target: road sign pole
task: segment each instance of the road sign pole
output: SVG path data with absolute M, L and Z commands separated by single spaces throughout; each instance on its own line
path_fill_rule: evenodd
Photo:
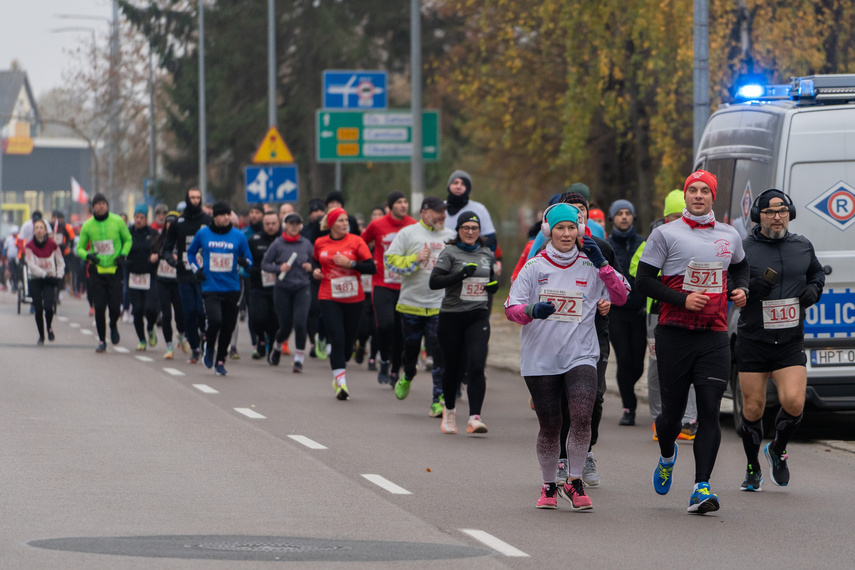
M 420 0 L 411 0 L 411 98 L 412 126 L 411 189 L 411 210 L 414 214 L 418 214 L 424 197 L 424 172 L 422 130 L 422 78 Z
M 268 111 L 269 127 L 276 127 L 276 105 L 275 101 L 276 95 L 276 55 L 275 26 L 275 17 L 274 0 L 268 0 L 268 103 Z
M 335 164 L 335 190 L 342 191 L 342 164 L 339 160 Z
M 204 29 L 204 4 L 203 0 L 198 0 L 199 48 L 199 133 L 199 188 L 204 199 L 208 199 L 207 191 L 206 172 L 207 168 L 206 157 L 206 123 L 205 72 Z

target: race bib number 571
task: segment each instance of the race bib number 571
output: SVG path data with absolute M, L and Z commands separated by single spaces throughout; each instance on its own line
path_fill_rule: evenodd
M 723 291 L 723 266 L 722 262 L 716 262 L 702 263 L 692 260 L 688 265 L 683 282 L 683 290 L 693 292 L 716 294 L 721 294 Z
M 539 296 L 539 302 L 550 302 L 556 307 L 556 311 L 545 320 L 571 322 L 581 322 L 582 318 L 583 298 L 583 291 L 558 290 L 552 289 L 542 289 Z

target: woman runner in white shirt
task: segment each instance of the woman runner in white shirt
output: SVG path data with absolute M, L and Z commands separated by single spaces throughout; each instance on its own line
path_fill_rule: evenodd
M 580 238 L 577 209 L 569 204 L 560 203 L 547 208 L 541 229 L 549 241 L 544 251 L 527 262 L 512 286 L 505 308 L 506 318 L 523 325 L 521 332 L 521 371 L 531 395 L 540 426 L 536 449 L 544 480 L 537 508 L 557 508 L 556 490 L 560 492 L 575 511 L 592 509 L 591 499 L 585 493 L 581 478 L 590 439 L 592 411 L 597 389 L 596 364 L 600 354 L 594 321 L 599 300 L 605 298 L 617 305 L 625 303 L 630 287 L 626 280 L 609 266 L 599 248 L 590 237 Z M 562 418 L 560 401 L 563 390 L 570 405 L 571 428 L 566 441 L 569 464 L 569 477 L 558 490 L 555 483 L 558 467 Z

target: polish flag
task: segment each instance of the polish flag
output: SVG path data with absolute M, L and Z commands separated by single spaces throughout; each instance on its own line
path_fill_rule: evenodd
M 82 204 L 86 204 L 89 199 L 88 195 L 75 178 L 72 175 L 71 180 L 72 196 L 72 200 L 78 203 Z

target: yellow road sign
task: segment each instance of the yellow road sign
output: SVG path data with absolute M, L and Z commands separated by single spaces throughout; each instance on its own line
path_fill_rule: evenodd
M 291 152 L 276 128 L 277 127 L 271 127 L 265 136 L 253 158 L 253 163 L 257 164 L 274 163 L 291 163 L 295 162 L 294 158 Z

